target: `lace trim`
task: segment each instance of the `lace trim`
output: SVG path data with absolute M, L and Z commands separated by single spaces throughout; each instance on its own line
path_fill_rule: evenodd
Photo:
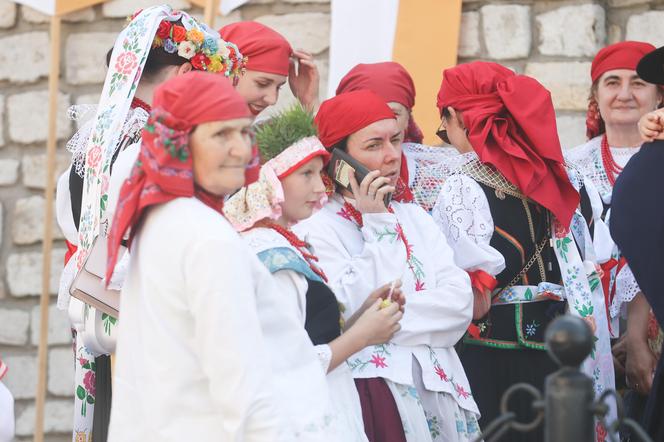
M 472 178 L 476 181 L 496 189 L 496 196 L 501 199 L 504 199 L 504 194 L 510 195 L 523 200 L 528 200 L 516 186 L 511 183 L 499 172 L 492 167 L 482 163 L 477 159 L 465 164 L 458 169 L 458 173 L 464 174 Z M 500 193 L 503 193 L 502 198 Z
M 590 179 L 596 187 L 605 202 L 609 201 L 613 188 L 606 174 L 601 156 L 601 135 L 590 140 L 584 144 L 570 149 L 564 152 L 566 163 L 573 166 L 583 175 Z M 640 150 L 640 147 L 633 147 L 624 148 L 610 147 L 612 154 L 617 161 L 620 167 L 624 167 L 632 156 Z
M 95 121 L 94 117 L 97 109 L 97 105 L 85 104 L 71 106 L 68 110 L 68 118 L 82 123 L 78 130 L 66 144 L 66 148 L 72 155 L 72 166 L 76 173 L 82 178 L 84 177 L 85 164 L 88 142 L 93 130 Z M 145 125 L 149 116 L 148 112 L 141 108 L 129 109 L 122 131 L 125 137 L 121 137 L 115 149 L 119 147 L 123 138 L 136 139 L 140 136 L 140 132 Z
M 610 315 L 613 319 L 619 315 L 626 317 L 626 310 L 627 304 L 633 300 L 636 295 L 641 291 L 630 268 L 627 264 L 621 270 L 616 277 L 615 283 L 616 285 L 615 296 L 609 309 Z

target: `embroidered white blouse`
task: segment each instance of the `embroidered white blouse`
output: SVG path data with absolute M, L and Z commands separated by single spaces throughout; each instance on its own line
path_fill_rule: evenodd
M 455 398 L 460 407 L 478 414 L 464 370 L 453 346 L 461 339 L 471 321 L 473 296 L 468 275 L 454 264 L 452 251 L 440 231 L 427 213 L 415 204 L 391 203 L 394 213 L 364 214 L 361 229 L 343 209 L 343 199 L 335 194 L 319 212 L 293 227 L 299 237 L 310 243 L 336 297 L 345 307 L 344 315 L 348 317 L 355 312 L 374 289 L 401 277 L 406 298 L 405 312 L 400 329 L 389 343 L 366 348 L 348 360 L 356 378 L 382 377 L 401 384 L 413 386 L 413 356 L 422 367 L 422 381 L 427 390 L 447 393 Z M 403 238 L 407 241 L 410 250 L 407 254 Z
M 574 167 L 595 185 L 604 203 L 610 205 L 613 188 L 607 177 L 602 160 L 601 150 L 602 134 L 583 144 L 564 151 L 566 162 Z M 617 327 L 617 318 L 622 314 L 626 314 L 626 306 L 636 295 L 640 289 L 629 266 L 625 265 L 615 276 L 615 295 L 609 308 L 611 316 L 614 320 L 613 326 Z M 639 152 L 641 146 L 633 147 L 610 147 L 611 153 L 618 166 L 624 168 L 635 153 Z M 601 244 L 596 241 L 599 262 L 603 263 L 612 257 L 619 257 L 620 253 L 609 235 Z M 610 224 L 610 209 L 605 216 L 606 223 Z
M 307 335 L 299 322 L 296 301 L 278 293 L 270 274 L 224 218 L 195 198 L 179 198 L 150 210 L 133 242 L 129 273 L 122 291 L 114 388 L 109 440 L 122 442 L 155 439 L 162 441 L 211 440 L 271 441 L 276 440 L 329 440 L 324 431 L 328 419 L 328 394 L 323 372 Z

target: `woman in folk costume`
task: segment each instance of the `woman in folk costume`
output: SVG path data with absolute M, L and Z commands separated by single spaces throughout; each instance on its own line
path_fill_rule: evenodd
M 241 52 L 242 68 L 242 75 L 236 77 L 235 85 L 237 90 L 247 103 L 252 114 L 256 116 L 268 107 L 276 103 L 280 88 L 288 81 L 294 94 L 307 109 L 316 109 L 318 101 L 319 74 L 312 56 L 304 51 L 294 51 L 286 39 L 274 30 L 256 22 L 239 22 L 222 27 L 219 31 L 222 41 L 231 41 L 235 51 Z M 137 147 L 123 151 L 116 163 L 117 172 L 109 187 L 115 191 L 128 175 L 138 154 Z M 259 167 L 248 169 L 247 178 L 251 181 L 257 179 Z M 296 73 L 295 62 L 290 60 L 292 55 L 298 59 L 298 67 Z
M 371 171 L 360 183 L 350 176 L 353 192 L 338 189 L 318 213 L 294 226 L 295 233 L 311 245 L 334 293 L 344 307 L 344 317 L 349 318 L 358 311 L 373 288 L 401 279 L 407 304 L 400 329 L 388 343 L 366 347 L 348 360 L 360 397 L 367 436 L 373 441 L 471 440 L 478 435 L 477 410 L 464 371 L 453 347 L 462 336 L 470 321 L 472 310 L 472 293 L 467 275 L 453 264 L 452 251 L 430 217 L 417 205 L 403 202 L 404 195 L 395 188 L 399 178 L 403 133 L 398 127 L 394 114 L 382 98 L 370 91 L 363 90 L 345 93 L 323 102 L 316 117 L 320 141 L 329 150 L 340 148 Z M 386 193 L 394 193 L 393 201 L 386 207 L 384 200 Z
M 565 160 L 590 179 L 601 194 L 604 207 L 604 219 L 609 224 L 613 186 L 620 173 L 632 156 L 639 151 L 642 141 L 636 124 L 642 116 L 660 106 L 662 102 L 662 91 L 656 84 L 650 84 L 640 77 L 636 70 L 639 59 L 655 49 L 650 43 L 627 41 L 608 46 L 599 51 L 592 63 L 591 74 L 592 84 L 586 125 L 589 142 L 566 151 Z M 649 323 L 656 322 L 653 328 L 657 331 L 656 320 L 631 271 L 610 238 L 603 242 L 599 257 L 604 271 L 603 283 L 611 320 L 611 330 L 615 338 L 620 334 L 619 319 L 622 313 L 627 315 L 627 331 L 614 349 L 618 361 L 617 368 L 620 375 L 625 374 L 628 385 L 638 395 L 630 400 L 630 408 L 642 408 L 651 385 L 650 379 L 657 362 L 656 355 L 648 345 Z
M 334 294 L 326 284 L 327 277 L 317 264 L 318 259 L 307 246 L 289 227 L 309 217 L 327 201 L 326 187 L 320 174 L 330 155 L 317 138 L 312 114 L 298 106 L 272 118 L 257 130 L 257 139 L 262 159 L 267 161 L 262 167 L 259 181 L 242 189 L 227 201 L 224 207 L 226 218 L 240 231 L 244 231 L 243 237 L 274 276 L 278 284 L 280 293 L 296 301 L 299 307 L 300 321 L 315 346 L 324 370 L 328 373 L 327 379 L 334 410 L 339 418 L 336 427 L 335 439 L 343 442 L 366 441 L 359 398 L 346 359 L 367 346 L 386 343 L 399 328 L 398 322 L 402 314 L 399 307 L 403 302 L 400 287 L 390 293 L 390 285 L 381 287 L 370 294 L 360 310 L 342 326 L 339 305 Z M 386 306 L 382 302 L 388 295 L 397 301 Z
M 445 70 L 438 98 L 444 136 L 462 153 L 457 171 L 446 180 L 432 214 L 453 248 L 456 262 L 470 274 L 475 295 L 474 319 L 464 339 L 461 357 L 482 415 L 481 425 L 486 426 L 499 415 L 499 403 L 506 389 L 517 382 L 527 382 L 542 391 L 545 377 L 557 368 L 544 349 L 544 330 L 553 319 L 567 310 L 584 318 L 594 331 L 596 340 L 593 355 L 584 362 L 584 371 L 594 377 L 597 394 L 613 386 L 613 368 L 603 296 L 596 271 L 593 243 L 588 223 L 597 223 L 601 210 L 596 201 L 594 211 L 580 176 L 569 175 L 564 166 L 549 92 L 534 79 L 519 75 L 496 63 L 473 62 Z M 519 397 L 513 404 L 521 422 L 533 416 L 530 397 Z M 543 435 L 539 434 L 510 433 L 506 441 L 541 441 Z
M 403 66 L 395 62 L 382 62 L 370 64 L 358 64 L 353 68 L 342 78 L 336 91 L 336 95 L 356 90 L 370 90 L 383 98 L 395 114 L 399 128 L 404 131 L 404 143 L 402 147 L 401 170 L 401 182 L 408 186 L 415 201 L 426 210 L 430 211 L 438 194 L 442 182 L 439 171 L 448 163 L 450 158 L 456 157 L 458 153 L 455 148 L 423 145 L 423 135 L 412 115 L 412 110 L 415 104 L 415 87 L 411 76 Z
M 154 439 L 161 440 L 330 440 L 325 434 L 329 420 L 327 388 L 314 349 L 298 321 L 295 302 L 284 299 L 272 278 L 223 216 L 223 199 L 245 183 L 245 170 L 252 158 L 251 114 L 245 102 L 227 79 L 206 73 L 193 72 L 169 80 L 156 89 L 151 114 L 143 133 L 140 154 L 130 178 L 123 185 L 109 239 L 107 281 L 114 270 L 120 243 L 128 231 L 131 256 L 129 273 L 123 286 L 110 440 L 122 441 Z M 169 253 L 163 253 L 166 239 Z
M 244 61 L 236 47 L 219 39 L 218 34 L 183 12 L 175 11 L 167 6 L 155 6 L 136 13 L 118 37 L 109 58 L 109 69 L 96 113 L 70 141 L 69 146 L 73 153 L 73 163 L 69 171 L 59 179 L 57 193 L 58 221 L 67 239 L 69 252 L 61 280 L 58 305 L 62 309 L 68 309 L 72 327 L 76 332 L 76 388 L 74 432 L 77 438 L 87 440 L 94 424 L 96 441 L 105 441 L 111 400 L 110 365 L 107 354 L 115 351 L 116 319 L 69 297 L 72 281 L 84 262 L 98 233 L 106 236 L 114 209 L 115 194 L 110 187 L 111 170 L 116 171 L 116 159 L 120 153 L 140 141 L 141 130 L 147 120 L 155 87 L 170 78 L 194 70 L 203 70 L 233 77 L 240 75 Z M 124 271 L 119 271 L 112 288 L 120 288 Z M 128 261 L 124 260 L 121 266 L 125 268 Z
M 257 115 L 270 106 L 276 103 L 282 86 L 288 82 L 293 94 L 306 109 L 313 111 L 319 106 L 319 73 L 312 55 L 304 50 L 293 50 L 290 44 L 282 35 L 270 28 L 257 22 L 245 21 L 227 25 L 218 30 L 222 39 L 234 42 L 240 50 L 248 59 L 246 72 L 238 82 L 237 89 L 247 102 L 253 115 Z

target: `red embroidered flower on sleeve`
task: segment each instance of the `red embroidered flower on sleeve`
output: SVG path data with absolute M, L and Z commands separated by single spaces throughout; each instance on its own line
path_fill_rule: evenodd
M 466 391 L 465 390 L 460 384 L 456 384 L 455 388 L 457 393 L 459 397 L 464 397 L 462 398 L 467 399 L 470 395 L 470 393 Z
M 373 354 L 371 359 L 370 362 L 374 364 L 376 368 L 384 368 L 388 366 L 385 362 L 385 358 L 377 355 L 378 354 Z
M 441 380 L 446 382 L 449 381 L 449 380 L 445 372 L 440 366 L 436 366 L 435 369 L 436 374 L 438 375 Z

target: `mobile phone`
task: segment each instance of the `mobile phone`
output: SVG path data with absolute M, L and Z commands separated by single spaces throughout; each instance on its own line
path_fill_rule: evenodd
M 328 164 L 328 175 L 339 185 L 352 192 L 349 177 L 349 171 L 353 171 L 358 184 L 362 182 L 362 181 L 370 171 L 367 168 L 345 152 L 337 148 L 333 148 L 331 159 Z M 384 198 L 384 202 L 386 207 L 388 206 L 392 198 L 392 193 L 387 193 Z

